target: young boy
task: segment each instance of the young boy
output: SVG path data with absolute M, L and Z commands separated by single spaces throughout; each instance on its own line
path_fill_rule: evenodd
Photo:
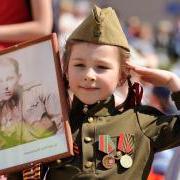
M 142 79 L 146 80 L 156 85 L 163 85 L 169 87 L 172 92 L 173 99 L 180 109 L 180 80 L 173 74 L 169 72 L 160 70 L 153 70 L 136 66 L 127 62 L 130 53 L 128 44 L 115 13 L 111 8 L 102 9 L 95 7 L 90 15 L 72 34 L 68 39 L 64 56 L 64 70 L 70 89 L 74 95 L 70 115 L 70 123 L 74 141 L 74 150 L 75 156 L 57 161 L 42 167 L 48 167 L 44 179 L 51 180 L 67 179 L 82 180 L 117 180 L 121 179 L 128 180 L 134 180 L 147 179 L 153 158 L 155 152 L 175 146 L 180 145 L 180 132 L 177 131 L 180 126 L 179 116 L 167 116 L 152 107 L 142 106 L 137 103 L 138 97 L 133 96 L 135 86 L 130 86 L 127 99 L 120 109 L 116 109 L 113 94 L 118 85 L 122 85 L 126 80 L 130 70 L 140 75 Z M 33 173 L 28 177 L 33 179 Z M 10 176 L 14 180 L 16 176 Z M 23 177 L 17 176 L 17 180 Z
M 61 124 L 60 117 L 60 111 L 57 99 L 54 94 L 46 93 L 45 90 L 40 83 L 34 83 L 28 84 L 24 86 L 20 86 L 19 83 L 21 76 L 19 72 L 18 62 L 14 59 L 6 57 L 0 59 L 0 149 L 5 149 L 17 145 L 28 142 L 33 141 L 40 138 L 47 137 L 51 135 L 56 133 Z

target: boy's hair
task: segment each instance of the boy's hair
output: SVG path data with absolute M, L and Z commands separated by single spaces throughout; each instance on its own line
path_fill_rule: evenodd
M 9 57 L 0 57 L 0 66 L 3 65 L 10 66 L 11 64 L 14 68 L 16 74 L 18 75 L 19 73 L 19 65 L 17 60 L 13 58 Z

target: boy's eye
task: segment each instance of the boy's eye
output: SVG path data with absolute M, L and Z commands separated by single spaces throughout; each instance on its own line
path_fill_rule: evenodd
M 98 66 L 97 67 L 97 68 L 102 69 L 111 69 L 109 67 L 101 65 L 100 65 Z
M 83 64 L 76 64 L 73 66 L 78 67 L 85 67 L 85 65 Z

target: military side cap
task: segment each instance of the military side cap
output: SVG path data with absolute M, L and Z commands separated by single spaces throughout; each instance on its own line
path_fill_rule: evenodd
M 74 31 L 67 40 L 78 40 L 92 43 L 101 44 L 112 45 L 119 46 L 129 51 L 129 48 L 127 40 L 119 21 L 114 10 L 110 7 L 102 9 L 96 6 L 95 6 L 92 11 L 92 12 Z

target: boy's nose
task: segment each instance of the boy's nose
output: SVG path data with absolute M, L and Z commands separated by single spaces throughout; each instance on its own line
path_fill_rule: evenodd
M 93 69 L 89 69 L 86 74 L 84 78 L 85 81 L 95 81 L 96 79 L 96 74 Z
M 90 80 L 91 81 L 95 81 L 95 78 L 89 78 L 85 77 L 84 80 L 86 81 Z

